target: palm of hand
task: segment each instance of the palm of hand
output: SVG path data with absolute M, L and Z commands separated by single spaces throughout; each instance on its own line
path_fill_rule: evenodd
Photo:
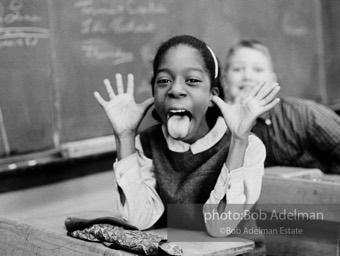
M 134 135 L 136 132 L 139 125 L 142 120 L 148 109 L 153 103 L 153 98 L 150 98 L 139 104 L 136 103 L 133 96 L 134 86 L 134 79 L 132 74 L 128 75 L 127 91 L 124 94 L 122 78 L 120 74 L 116 74 L 116 80 L 118 95 L 115 94 L 110 83 L 106 78 L 104 81 L 108 95 L 110 99 L 109 102 L 103 99 L 98 92 L 95 92 L 94 95 L 99 103 L 104 109 L 109 120 L 110 120 L 114 133 L 119 137 L 124 137 L 124 135 Z
M 232 134 L 236 137 L 242 139 L 246 139 L 257 117 L 273 108 L 279 101 L 279 99 L 275 97 L 280 88 L 278 84 L 274 83 L 269 85 L 265 84 L 259 85 L 253 88 L 249 95 L 244 98 L 241 102 L 233 105 L 226 103 L 223 100 L 216 96 L 213 97 L 213 101 L 218 105 L 221 111 L 227 125 Z
M 140 105 L 136 104 L 136 103 L 132 95 L 128 94 L 122 94 L 118 95 L 109 101 L 105 102 L 104 106 L 103 106 L 108 117 L 117 136 L 118 135 L 124 135 L 124 133 L 135 132 L 137 129 L 140 122 L 144 115 L 144 109 L 142 109 Z
M 222 113 L 230 131 L 235 135 L 240 138 L 242 138 L 244 134 L 248 134 L 250 131 L 257 117 L 263 113 L 263 109 L 260 105 L 259 101 L 253 98 L 245 102 L 244 101 L 238 104 L 232 105 L 226 103 L 225 109 Z

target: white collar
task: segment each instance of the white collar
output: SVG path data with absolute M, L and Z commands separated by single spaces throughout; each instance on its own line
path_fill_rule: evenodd
M 173 139 L 168 133 L 164 125 L 162 125 L 162 128 L 163 134 L 167 142 L 168 147 L 171 151 L 178 152 L 185 152 L 189 150 L 190 149 L 193 154 L 195 154 L 203 152 L 212 147 L 219 141 L 220 141 L 226 132 L 227 131 L 227 127 L 225 121 L 223 117 L 218 117 L 218 118 L 215 125 L 205 136 L 191 144 L 185 143 L 185 142 Z

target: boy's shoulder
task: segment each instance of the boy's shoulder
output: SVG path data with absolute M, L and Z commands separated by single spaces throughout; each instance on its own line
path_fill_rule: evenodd
M 289 97 L 280 97 L 281 101 L 279 105 L 281 105 L 283 111 L 292 111 L 302 113 L 308 113 L 312 114 L 316 112 L 324 112 L 328 113 L 333 112 L 331 109 L 324 105 L 315 101 L 308 99 Z
M 308 108 L 312 106 L 319 107 L 326 107 L 323 105 L 313 100 L 309 99 L 300 98 L 290 97 L 284 96 L 286 97 L 280 97 L 281 101 L 281 104 L 288 106 L 292 108 L 299 108 L 303 107 L 304 108 Z
M 307 106 L 316 104 L 316 102 L 312 101 L 313 100 L 299 98 L 284 96 L 286 97 L 280 97 L 281 102 L 280 102 L 283 106 L 293 108 L 305 107 Z

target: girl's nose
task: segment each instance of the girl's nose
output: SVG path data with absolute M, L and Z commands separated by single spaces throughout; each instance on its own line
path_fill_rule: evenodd
M 185 87 L 185 84 L 183 82 L 176 80 L 172 83 L 170 90 L 168 91 L 168 95 L 171 97 L 176 98 L 180 97 L 184 97 L 188 94 L 187 93 L 184 87 Z

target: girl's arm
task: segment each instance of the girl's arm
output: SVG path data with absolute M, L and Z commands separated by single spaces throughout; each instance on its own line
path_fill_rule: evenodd
M 230 235 L 242 219 L 245 210 L 249 210 L 256 202 L 260 196 L 262 181 L 262 177 L 264 173 L 264 162 L 266 155 L 266 153 L 264 145 L 260 139 L 254 135 L 250 135 L 247 149 L 246 149 L 243 166 L 231 171 L 224 165 L 213 190 L 212 190 L 209 198 L 205 204 L 203 209 L 204 219 L 207 231 L 211 236 L 218 237 L 224 237 Z M 226 215 L 228 218 L 224 218 Z
M 280 88 L 277 83 L 269 85 L 267 84 L 262 84 L 255 87 L 245 99 L 239 104 L 231 105 L 226 103 L 218 97 L 214 95 L 213 100 L 218 106 L 232 135 L 229 153 L 216 185 L 204 207 L 203 213 L 207 230 L 212 236 L 228 236 L 242 219 L 245 210 L 244 205 L 246 201 L 246 196 L 243 189 L 250 190 L 245 185 L 245 173 L 250 173 L 254 177 L 253 182 L 257 182 L 256 190 L 261 189 L 262 177 L 264 167 L 265 151 L 264 147 L 256 152 L 248 153 L 248 159 L 246 159 L 247 151 L 249 144 L 250 131 L 257 117 L 274 107 L 279 101 L 276 95 Z M 225 213 L 237 213 L 242 218 L 221 219 L 216 216 L 231 216 Z M 250 166 L 250 172 L 246 167 L 245 162 L 253 158 L 260 160 Z M 211 215 L 217 218 L 209 219 L 205 217 Z M 250 192 L 259 194 L 258 190 Z M 222 228 L 225 232 L 220 232 Z
M 156 222 L 164 212 L 164 206 L 156 190 L 156 182 L 153 170 L 154 168 L 152 160 L 146 157 L 142 151 L 139 136 L 137 136 L 136 141 L 137 148 L 135 153 L 118 161 L 114 165 L 114 173 L 117 184 L 117 188 L 121 198 L 123 198 L 118 205 L 119 211 L 124 219 L 129 223 L 141 229 L 145 229 L 149 228 L 156 223 Z
M 156 222 L 164 211 L 164 207 L 155 189 L 156 183 L 153 173 L 153 166 L 152 161 L 144 156 L 145 155 L 137 150 L 135 142 L 137 129 L 145 114 L 153 102 L 153 97 L 137 105 L 133 97 L 134 83 L 133 75 L 129 74 L 126 93 L 124 93 L 122 78 L 121 74 L 116 74 L 117 95 L 114 91 L 108 79 L 104 80 L 105 87 L 109 97 L 108 101 L 104 100 L 98 92 L 93 93 L 97 100 L 103 108 L 112 126 L 117 148 L 117 161 L 114 165 L 115 178 L 118 186 L 117 188 L 121 198 L 119 205 L 119 209 L 123 217 L 131 224 L 136 226 L 141 229 L 148 228 Z

